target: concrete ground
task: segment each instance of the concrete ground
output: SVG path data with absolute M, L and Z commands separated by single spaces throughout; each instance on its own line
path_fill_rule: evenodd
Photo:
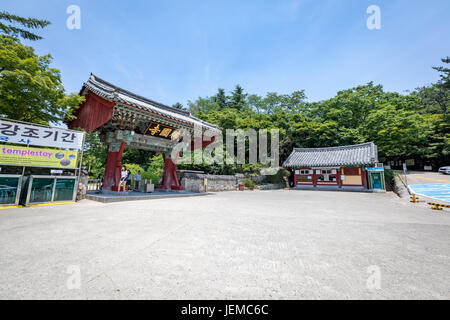
M 146 200 L 106 204 L 85 200 L 77 204 L 0 210 L 0 299 L 100 299 L 378 299 L 450 299 L 450 224 L 449 211 L 437 212 L 400 200 L 392 193 L 380 194 L 320 191 L 265 191 L 225 192 L 203 197 Z
M 446 184 L 450 183 L 450 175 L 446 175 L 436 172 L 428 172 L 412 171 L 408 171 L 407 176 L 408 184 L 414 185 L 419 184 L 434 184 L 441 183 Z

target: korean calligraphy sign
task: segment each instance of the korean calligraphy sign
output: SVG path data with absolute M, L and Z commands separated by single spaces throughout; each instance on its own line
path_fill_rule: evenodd
M 0 119 L 0 143 L 5 142 L 30 145 L 64 148 L 81 150 L 83 139 L 83 132 L 79 132 L 57 128 L 44 127 L 32 125 L 12 122 Z
M 145 131 L 145 134 L 161 138 L 169 139 L 169 141 L 172 137 L 173 134 L 175 139 L 175 135 L 178 135 L 179 133 L 176 129 L 158 123 L 152 122 L 151 122 Z

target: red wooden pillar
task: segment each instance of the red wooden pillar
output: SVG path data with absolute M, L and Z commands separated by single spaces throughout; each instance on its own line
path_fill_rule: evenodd
M 102 190 L 113 191 L 118 191 L 121 176 L 122 158 L 123 153 L 125 145 L 125 142 L 123 142 L 118 144 L 118 151 L 108 151 L 108 154 L 106 163 L 104 176 Z
M 362 182 L 362 184 L 365 189 L 370 189 L 368 188 L 367 177 L 367 169 L 366 171 L 364 167 L 363 167 L 359 170 L 361 170 Z
M 182 190 L 181 184 L 180 186 L 176 173 L 177 169 L 177 168 L 176 164 L 178 159 L 178 154 L 175 159 L 173 159 L 163 154 L 164 164 L 164 170 L 161 184 L 156 188 L 167 190 Z
M 341 169 L 339 168 L 337 169 L 336 170 L 337 174 L 336 175 L 336 181 L 339 188 L 343 187 L 342 186 L 341 173 Z

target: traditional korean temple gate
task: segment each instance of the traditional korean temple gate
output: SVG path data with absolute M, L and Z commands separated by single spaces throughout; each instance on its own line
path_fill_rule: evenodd
M 210 124 L 192 116 L 190 112 L 173 108 L 137 95 L 116 86 L 92 74 L 79 93 L 87 99 L 74 113 L 77 118 L 68 124 L 69 128 L 83 128 L 86 132 L 99 131 L 101 140 L 108 146 L 108 153 L 102 190 L 118 191 L 122 162 L 122 156 L 125 146 L 141 149 L 154 151 L 163 155 L 164 161 L 164 172 L 162 182 L 158 187 L 167 190 L 182 190 L 176 174 L 178 153 L 172 157 L 172 151 L 177 143 L 177 139 L 181 129 L 186 130 L 194 137 L 194 130 L 201 131 L 203 137 L 204 130 L 212 130 L 221 133 L 217 126 Z M 191 150 L 198 146 L 203 148 L 214 141 L 214 139 L 206 141 L 191 141 Z

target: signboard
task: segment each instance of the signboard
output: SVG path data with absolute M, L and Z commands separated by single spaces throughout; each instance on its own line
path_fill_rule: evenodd
M 78 151 L 68 151 L 56 149 L 33 147 L 24 147 L 5 145 L 0 145 L 0 165 L 34 166 L 58 168 L 66 168 L 75 169 L 77 164 Z
M 384 171 L 384 168 L 376 167 L 371 167 L 366 169 L 368 171 Z
M 56 128 L 44 127 L 28 124 L 17 123 L 0 119 L 0 142 L 6 142 L 18 144 L 34 145 L 41 146 L 62 148 L 82 150 L 83 132 L 79 132 Z
M 150 122 L 149 126 L 147 128 L 144 133 L 144 134 L 166 139 L 177 139 L 180 134 L 179 130 L 177 130 L 171 127 L 154 122 Z

